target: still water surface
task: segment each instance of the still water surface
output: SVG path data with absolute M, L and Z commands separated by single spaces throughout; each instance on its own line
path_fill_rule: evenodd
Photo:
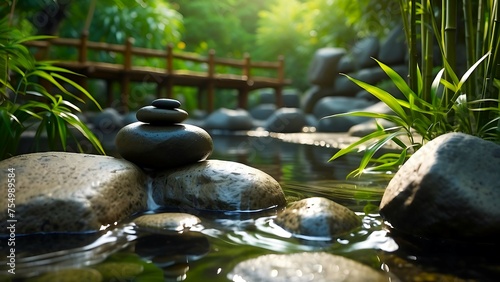
M 288 140 L 286 136 L 282 138 L 217 135 L 213 134 L 215 148 L 210 158 L 240 162 L 262 170 L 275 178 L 282 186 L 289 202 L 308 197 L 319 196 L 326 197 L 355 211 L 362 220 L 362 226 L 350 233 L 336 238 L 321 240 L 294 237 L 273 224 L 276 211 L 248 214 L 189 211 L 202 219 L 202 224 L 189 232 L 160 234 L 140 233 L 130 224 L 124 223 L 111 230 L 99 234 L 47 236 L 19 238 L 18 244 L 25 246 L 19 256 L 33 256 L 18 260 L 17 271 L 27 276 L 40 272 L 70 267 L 82 267 L 94 265 L 106 259 L 110 262 L 129 263 L 142 263 L 145 271 L 135 276 L 111 281 L 230 281 L 227 276 L 235 265 L 244 260 L 271 253 L 281 254 L 308 251 L 322 251 L 350 258 L 381 271 L 391 272 L 402 281 L 496 281 L 500 273 L 500 261 L 497 247 L 474 245 L 452 245 L 421 241 L 420 246 L 393 235 L 378 213 L 378 204 L 391 175 L 368 175 L 360 179 L 346 180 L 346 176 L 360 159 L 352 156 L 331 163 L 327 160 L 337 151 L 331 145 L 339 146 L 338 140 L 317 141 L 293 139 L 294 143 L 282 141 Z M 5 266 L 1 265 L 0 270 L 4 271 Z

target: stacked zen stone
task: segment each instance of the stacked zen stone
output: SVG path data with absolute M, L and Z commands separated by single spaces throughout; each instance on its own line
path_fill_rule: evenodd
M 157 99 L 152 102 L 152 106 L 147 106 L 138 110 L 136 116 L 139 121 L 128 125 L 122 128 L 118 133 L 115 141 L 118 152 L 123 158 L 136 164 L 144 168 L 157 169 L 162 169 L 176 167 L 201 161 L 206 159 L 211 153 L 213 149 L 213 142 L 209 134 L 204 130 L 195 126 L 181 123 L 188 118 L 188 113 L 180 108 L 181 104 L 179 101 L 171 99 Z

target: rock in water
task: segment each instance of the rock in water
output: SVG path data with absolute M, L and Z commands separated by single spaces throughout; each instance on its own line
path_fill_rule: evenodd
M 149 214 L 143 215 L 133 220 L 134 223 L 141 228 L 153 230 L 160 230 L 181 231 L 188 230 L 192 227 L 202 222 L 198 217 L 193 215 L 184 213 L 159 213 L 157 214 Z
M 72 232 L 95 231 L 106 225 L 119 221 L 147 208 L 146 177 L 140 169 L 128 161 L 105 156 L 58 152 L 48 152 L 23 155 L 10 158 L 0 162 L 0 170 L 3 176 L 8 177 L 3 173 L 13 168 L 13 174 L 11 178 L 15 179 L 15 191 L 11 191 L 15 197 L 15 204 L 16 234 L 21 234 L 45 232 Z M 0 198 L 0 205 L 4 211 L 0 215 L 0 233 L 8 232 L 7 216 L 8 197 L 4 196 Z M 7 192 L 7 179 L 3 183 L 3 190 Z
M 429 238 L 476 241 L 484 239 L 491 239 L 497 241 L 500 234 L 500 176 L 499 172 L 500 162 L 500 145 L 475 137 L 460 133 L 450 133 L 438 137 L 429 142 L 420 149 L 403 165 L 390 182 L 383 196 L 380 206 L 380 213 L 397 230 L 417 236 Z
M 295 235 L 304 236 L 321 237 L 327 239 L 337 236 L 350 231 L 355 228 L 360 226 L 361 221 L 355 213 L 347 208 L 328 199 L 321 197 L 311 197 L 293 203 L 284 211 L 279 214 L 275 220 L 275 223 L 291 233 Z
M 213 149 L 213 141 L 209 134 L 204 130 L 198 127 L 187 124 L 177 124 L 161 126 L 152 125 L 141 122 L 136 122 L 122 128 L 118 133 L 115 140 L 116 146 L 119 153 L 122 157 L 142 167 L 156 169 L 170 168 L 198 162 L 206 159 L 211 153 Z
M 339 282 L 343 281 L 356 282 L 369 282 L 400 281 L 395 277 L 391 277 L 389 274 L 378 271 L 363 264 L 347 258 L 322 252 L 302 252 L 304 253 L 282 254 L 270 254 L 251 259 L 241 262 L 228 274 L 227 278 L 231 281 L 264 282 L 291 282 L 314 281 L 322 281 Z
M 176 206 L 219 211 L 256 211 L 279 207 L 283 207 L 287 203 L 280 185 L 275 179 L 260 170 L 235 162 L 216 160 L 208 160 L 202 162 L 160 172 L 154 177 L 152 184 L 153 198 L 159 206 Z

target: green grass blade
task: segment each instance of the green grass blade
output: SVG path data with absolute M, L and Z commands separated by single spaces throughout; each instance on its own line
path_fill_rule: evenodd
M 376 131 L 374 132 L 369 134 L 365 136 L 354 142 L 347 147 L 340 150 L 329 159 L 329 162 L 334 160 L 346 154 L 351 152 L 358 147 L 370 141 L 378 138 L 386 134 L 388 134 L 383 131 Z

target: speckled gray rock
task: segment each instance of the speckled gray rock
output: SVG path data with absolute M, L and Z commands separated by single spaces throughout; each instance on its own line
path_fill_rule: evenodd
M 491 142 L 472 136 L 460 133 L 450 133 L 438 137 L 426 144 L 420 149 L 403 165 L 390 182 L 381 201 L 380 208 L 380 213 L 397 230 L 417 236 L 430 238 L 478 241 L 482 239 L 491 239 L 497 242 L 500 235 L 500 146 Z
M 300 282 L 304 281 L 327 282 L 339 282 L 343 281 L 356 282 L 367 282 L 398 281 L 396 278 L 389 274 L 374 269 L 355 261 L 341 256 L 320 252 L 302 252 L 304 253 L 284 254 L 270 254 L 251 259 L 241 262 L 228 274 L 227 278 L 231 281 L 262 282 Z
M 189 117 L 187 112 L 181 109 L 165 109 L 159 108 L 152 106 L 146 106 L 139 109 L 136 114 L 137 119 L 142 122 L 157 125 L 167 125 L 176 123 L 180 123 L 185 120 Z
M 116 146 L 119 153 L 122 157 L 142 167 L 148 168 L 159 169 L 175 167 L 204 160 L 210 155 L 213 149 L 213 142 L 211 137 L 206 131 L 199 127 L 187 124 L 175 124 L 167 126 L 156 126 L 140 122 L 136 122 L 122 128 L 118 133 L 115 140 Z
M 99 230 L 103 225 L 112 224 L 147 208 L 147 198 L 145 190 L 146 177 L 140 169 L 128 161 L 105 156 L 58 152 L 48 152 L 16 156 L 0 162 L 0 170 L 2 174 L 2 190 L 7 192 L 7 168 L 15 168 L 15 205 L 16 233 L 59 232 L 74 232 Z M 0 223 L 1 233 L 7 232 L 7 196 L 0 197 L 0 206 L 3 210 L 0 214 Z
M 143 215 L 133 220 L 134 223 L 141 228 L 157 230 L 162 230 L 181 231 L 189 229 L 198 224 L 202 221 L 197 217 L 193 215 L 185 213 L 159 213 L 157 214 L 149 214 Z
M 304 236 L 321 237 L 327 239 L 346 233 L 361 225 L 361 219 L 352 211 L 347 208 L 328 199 L 321 197 L 313 197 L 300 200 L 293 203 L 284 211 L 279 214 L 275 219 L 275 223 L 296 236 Z
M 200 209 L 224 211 L 254 211 L 279 207 L 283 207 L 287 203 L 280 185 L 275 179 L 260 170 L 235 162 L 216 160 L 209 160 L 175 169 L 167 170 L 157 174 L 152 181 L 153 198 L 159 206 L 179 206 Z

